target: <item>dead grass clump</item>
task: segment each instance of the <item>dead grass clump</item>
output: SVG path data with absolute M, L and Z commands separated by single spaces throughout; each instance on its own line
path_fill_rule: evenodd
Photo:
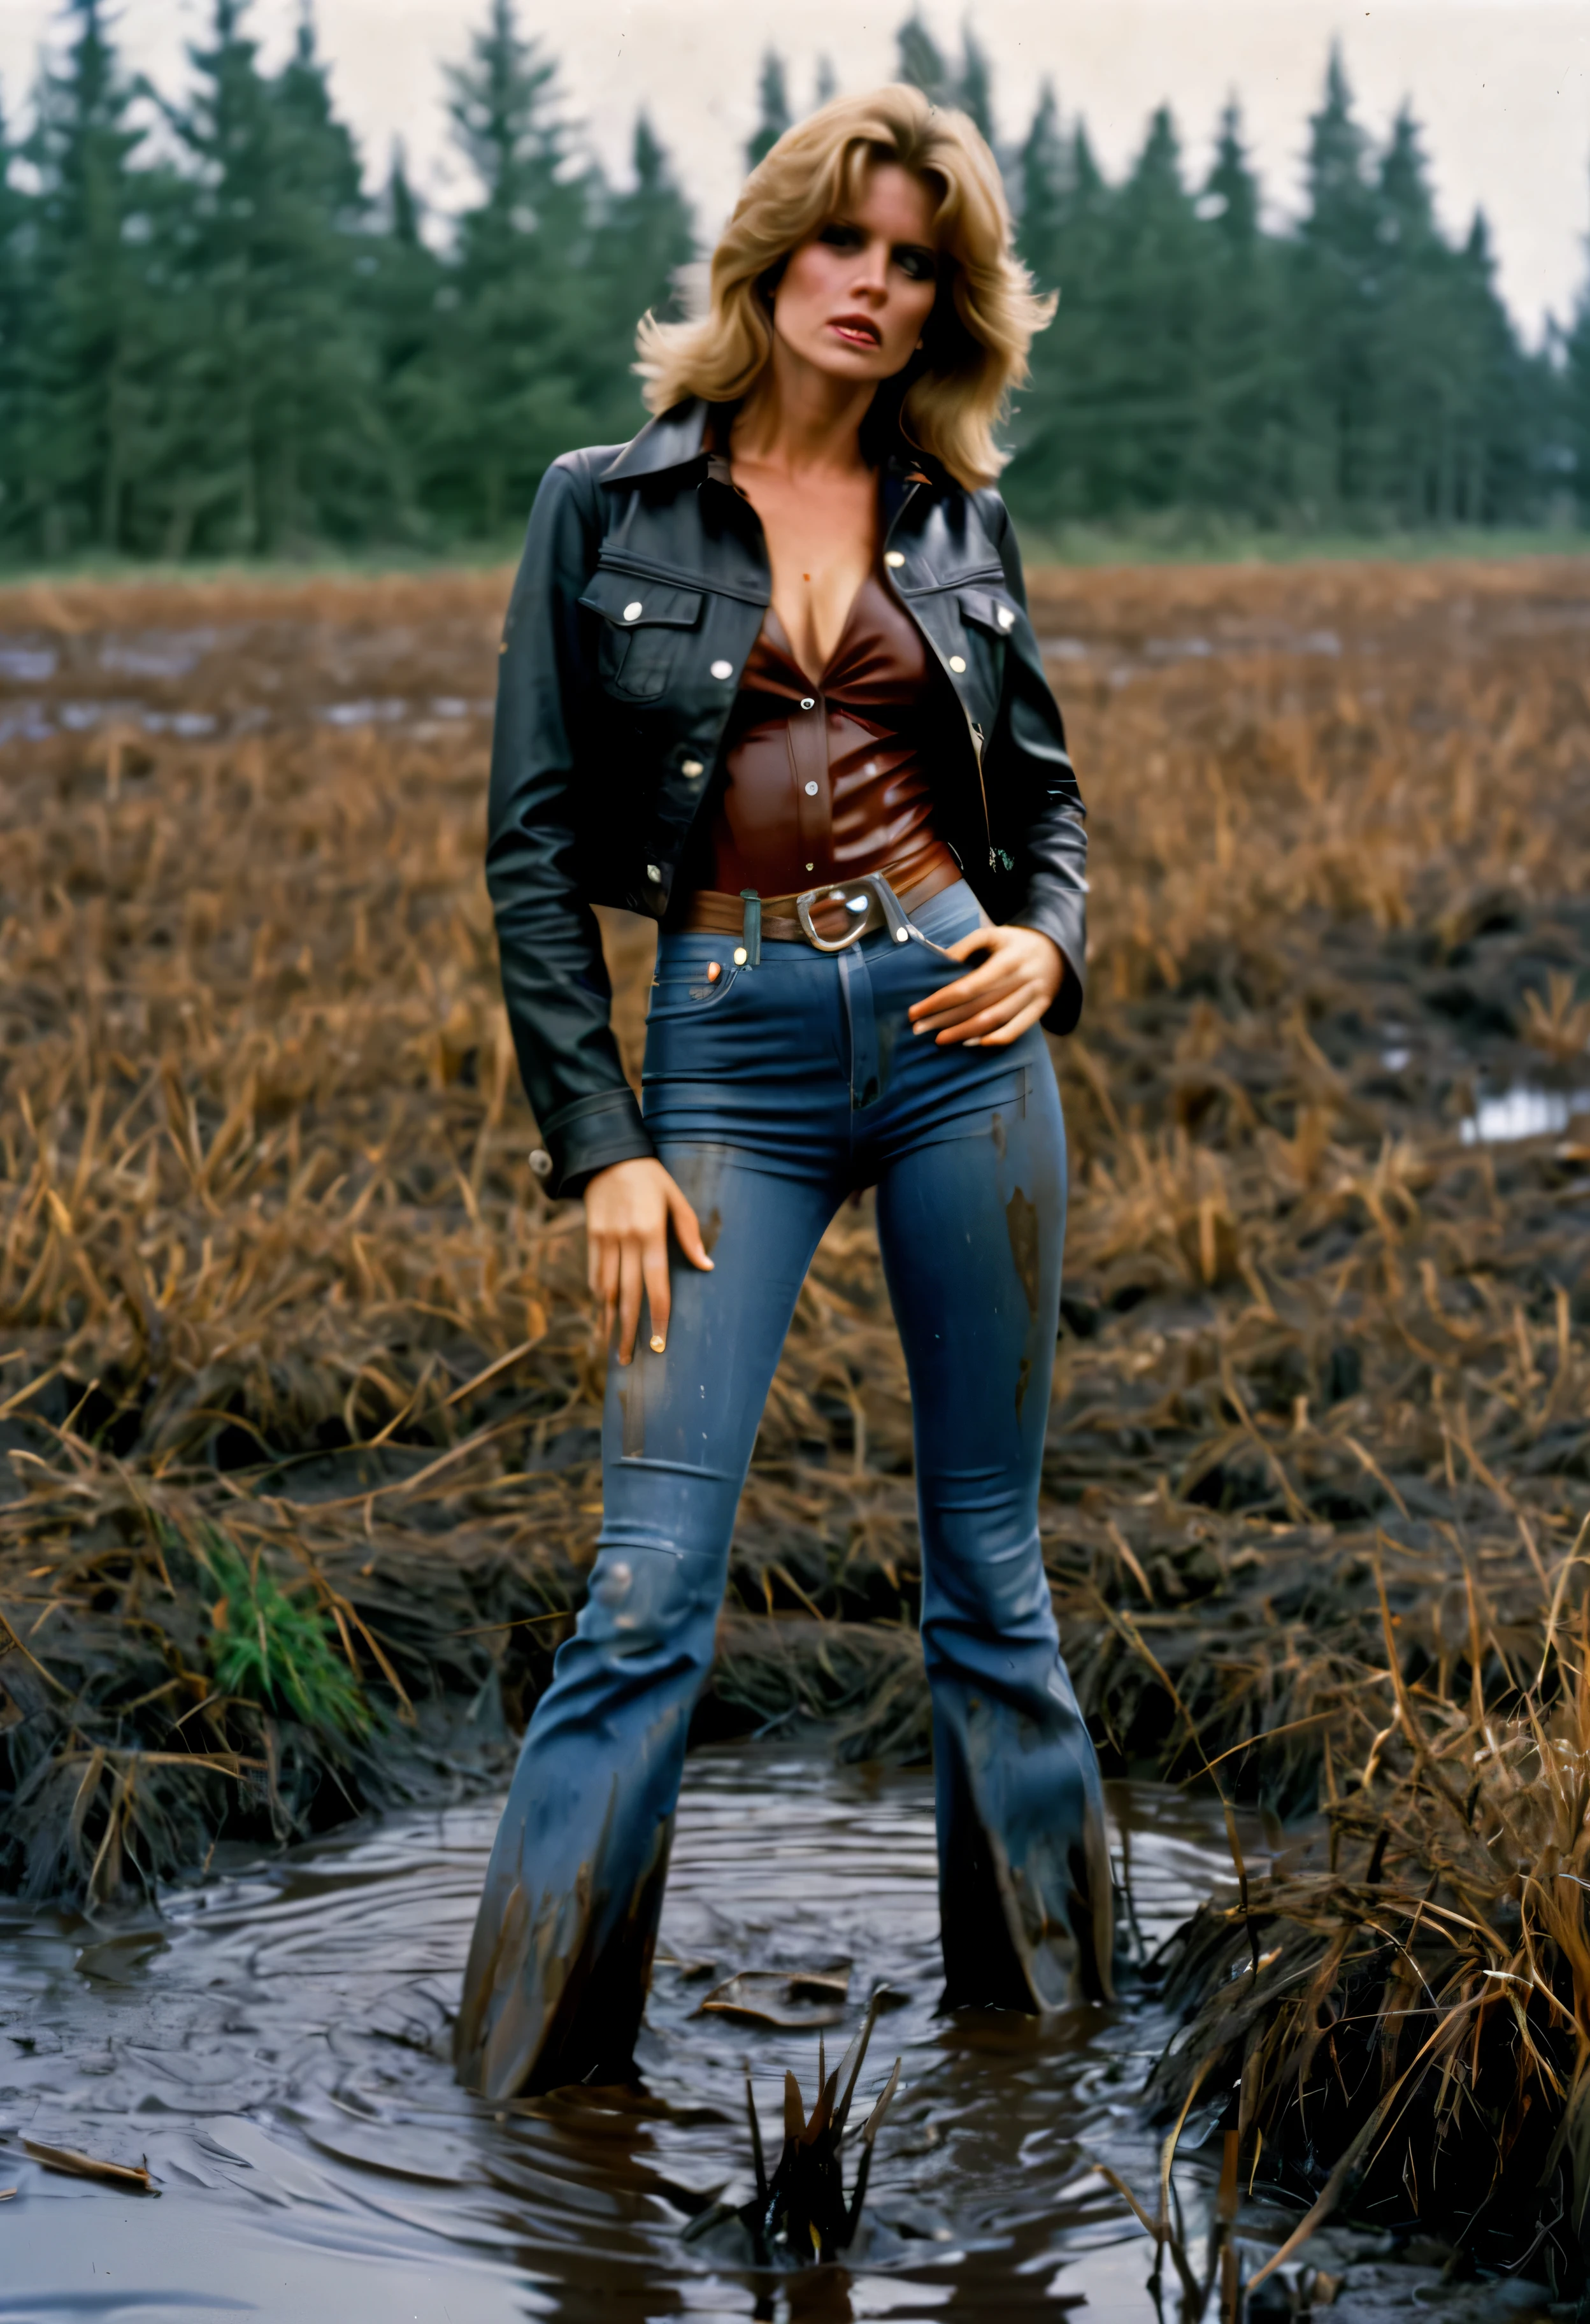
M 1548 2278 L 1559 2297 L 1584 2292 L 1590 2272 L 1590 1613 L 1566 1614 L 1574 1578 L 1572 1558 L 1558 1574 L 1550 1633 L 1538 1668 L 1521 1675 L 1511 1711 L 1493 1713 L 1477 1682 L 1462 1701 L 1435 1685 L 1406 1683 L 1387 1609 L 1387 1655 L 1380 1677 L 1387 1718 L 1359 1769 L 1333 1772 L 1322 1840 L 1231 1901 L 1207 1905 L 1173 1944 L 1166 1985 L 1188 2021 L 1153 2080 L 1168 2108 L 1231 2092 L 1226 2116 L 1244 2173 L 1312 2205 L 1274 2264 L 1278 2265 L 1337 2205 L 1402 2236 L 1420 2232 L 1450 2246 L 1449 2273 L 1522 2272 Z M 1471 1592 L 1467 1617 L 1476 1634 L 1484 1617 Z

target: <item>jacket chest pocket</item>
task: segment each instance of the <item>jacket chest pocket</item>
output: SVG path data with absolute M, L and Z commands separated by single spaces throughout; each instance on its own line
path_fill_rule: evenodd
M 1006 644 L 1016 628 L 1021 611 L 1013 599 L 997 587 L 978 586 L 957 592 L 957 604 L 964 634 L 976 667 L 984 670 L 993 699 L 997 704 L 1001 689 Z
M 666 691 L 676 668 L 684 635 L 700 626 L 703 593 L 599 567 L 579 601 L 581 607 L 599 617 L 598 671 L 604 692 L 628 702 L 654 702 Z

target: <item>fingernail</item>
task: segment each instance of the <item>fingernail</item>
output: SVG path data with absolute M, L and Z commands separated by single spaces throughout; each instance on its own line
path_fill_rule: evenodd
M 665 1352 L 666 1343 L 664 1337 L 659 1334 L 653 1334 L 648 1343 L 653 1353 L 659 1354 Z

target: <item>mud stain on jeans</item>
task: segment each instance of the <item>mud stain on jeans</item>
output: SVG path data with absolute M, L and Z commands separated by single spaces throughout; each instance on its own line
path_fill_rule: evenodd
M 1013 1259 L 1029 1311 L 1028 1344 L 1021 1358 L 1015 1398 L 1017 1419 L 1021 1416 L 1033 1370 L 1032 1326 L 1036 1325 L 1040 1287 L 1040 1223 L 1037 1209 L 1018 1185 L 1006 1208 L 1006 1225 Z M 996 1132 L 1003 1129 L 996 1116 Z M 997 1149 L 1002 1140 L 997 1134 L 996 1139 Z
M 1031 1316 L 1037 1317 L 1040 1285 L 1040 1225 L 1037 1209 L 1018 1185 L 1005 1210 L 1012 1256 Z

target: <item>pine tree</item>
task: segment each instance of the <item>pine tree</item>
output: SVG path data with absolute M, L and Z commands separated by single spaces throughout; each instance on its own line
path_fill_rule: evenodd
M 1374 353 L 1383 261 L 1377 197 L 1369 176 L 1367 139 L 1356 119 L 1339 49 L 1332 48 L 1321 109 L 1312 116 L 1307 169 L 1308 207 L 1298 237 L 1294 319 L 1306 392 L 1300 432 L 1304 489 L 1315 516 L 1337 520 L 1367 507 L 1374 491 Z
M 1199 435 L 1190 458 L 1189 496 L 1211 510 L 1273 521 L 1286 513 L 1293 494 L 1290 461 L 1293 392 L 1275 254 L 1261 230 L 1259 187 L 1245 152 L 1239 108 L 1233 99 L 1223 108 L 1213 161 L 1198 206 L 1206 249 L 1204 355 L 1206 389 Z
M 1564 446 L 1569 478 L 1582 523 L 1590 526 L 1590 280 L 1588 276 L 1579 297 L 1572 324 L 1564 337 L 1562 389 Z
M 1469 525 L 1542 521 L 1560 486 L 1563 444 L 1562 384 L 1546 352 L 1531 356 L 1521 346 L 1514 325 L 1495 287 L 1495 266 L 1485 215 L 1476 210 L 1466 244 L 1455 260 L 1456 293 L 1470 382 L 1466 401 L 1468 425 L 1459 450 L 1453 516 Z
M 786 71 L 782 58 L 770 47 L 764 54 L 758 78 L 758 119 L 757 127 L 746 147 L 747 166 L 755 169 L 793 123 L 788 99 Z
M 1060 280 L 1061 249 L 1068 205 L 1071 157 L 1063 137 L 1053 83 L 1045 78 L 1016 165 L 1017 244 L 1019 254 L 1042 286 L 1055 287 Z
M 897 79 L 918 88 L 934 104 L 947 104 L 951 97 L 951 80 L 947 64 L 918 7 L 901 27 L 896 34 Z
M 1011 429 L 1016 453 L 1005 481 L 1024 512 L 1052 522 L 1101 512 L 1093 472 L 1100 431 L 1108 434 L 1111 353 L 1106 329 L 1110 230 L 1116 199 L 1099 172 L 1083 122 L 1064 137 L 1052 90 L 1043 89 L 1024 148 L 1021 167 L 1020 250 L 1043 289 L 1059 290 L 1056 320 L 1034 344 L 1032 379 L 1020 398 Z
M 26 255 L 32 203 L 14 178 L 14 158 L 3 99 L 0 91 L 0 540 L 15 540 L 15 529 L 25 521 L 21 493 L 26 470 L 21 460 L 22 394 L 29 280 Z
M 963 32 L 962 60 L 953 89 L 953 101 L 974 123 L 991 147 L 995 144 L 992 97 L 992 68 L 987 54 L 968 22 Z
M 185 106 L 169 110 L 188 165 L 188 195 L 173 220 L 171 338 L 161 466 L 167 553 L 198 546 L 232 552 L 294 549 L 320 536 L 354 540 L 391 529 L 397 489 L 396 456 L 381 419 L 376 355 L 363 294 L 370 252 L 355 155 L 346 132 L 334 116 L 307 6 L 290 63 L 276 79 L 262 75 L 247 23 L 249 0 L 214 0 L 209 42 L 188 51 L 195 81 Z
M 454 136 L 479 180 L 480 198 L 459 220 L 446 327 L 422 383 L 416 453 L 422 492 L 429 506 L 452 528 L 494 537 L 522 515 L 549 460 L 589 434 L 580 377 L 589 360 L 586 285 L 598 184 L 574 165 L 553 58 L 519 31 L 514 0 L 491 0 L 486 24 L 473 36 L 467 60 L 447 74 Z
M 818 57 L 815 69 L 813 89 L 813 110 L 819 109 L 832 100 L 839 94 L 839 80 L 832 59 L 825 51 Z
M 14 452 L 21 490 L 10 521 L 51 558 L 85 542 L 117 549 L 129 543 L 140 429 L 150 390 L 151 317 L 138 215 L 142 189 L 130 165 L 145 133 L 133 119 L 134 95 L 112 47 L 100 0 L 70 0 L 71 42 L 60 67 L 43 66 L 35 98 L 35 124 L 23 152 L 36 176 L 25 265 L 25 324 L 16 355 Z
M 410 184 L 401 140 L 394 142 L 377 232 L 368 237 L 360 256 L 364 268 L 361 304 L 373 339 L 381 405 L 394 450 L 394 473 L 399 481 L 391 529 L 413 533 L 423 530 L 415 507 L 418 493 L 409 446 L 422 430 L 427 402 L 424 383 L 427 362 L 435 359 L 444 322 L 442 301 L 446 269 L 424 238 L 420 204 Z
M 1105 313 L 1113 349 L 1115 422 L 1106 462 L 1123 505 L 1164 509 L 1198 498 L 1197 449 L 1208 435 L 1208 244 L 1182 176 L 1180 141 L 1170 110 L 1163 106 L 1153 115 L 1144 146 L 1113 208 Z
M 596 236 L 593 257 L 593 302 L 601 309 L 600 352 L 584 391 L 597 438 L 624 441 L 646 417 L 632 369 L 636 324 L 648 310 L 667 320 L 681 314 L 677 277 L 695 254 L 693 213 L 645 112 L 637 118 L 632 146 L 633 185 L 608 198 Z
M 1457 268 L 1438 231 L 1419 128 L 1406 104 L 1398 114 L 1379 171 L 1377 300 L 1371 355 L 1372 452 L 1364 483 L 1367 500 L 1375 512 L 1403 526 L 1452 522 L 1461 496 L 1460 474 L 1474 457 L 1475 410 L 1472 347 L 1460 306 Z
M 319 57 L 312 0 L 302 0 L 292 54 L 275 85 L 280 122 L 297 139 L 299 178 L 305 186 L 317 186 L 326 212 L 343 225 L 358 226 L 369 212 L 358 154 L 352 134 L 334 113 L 325 66 Z

